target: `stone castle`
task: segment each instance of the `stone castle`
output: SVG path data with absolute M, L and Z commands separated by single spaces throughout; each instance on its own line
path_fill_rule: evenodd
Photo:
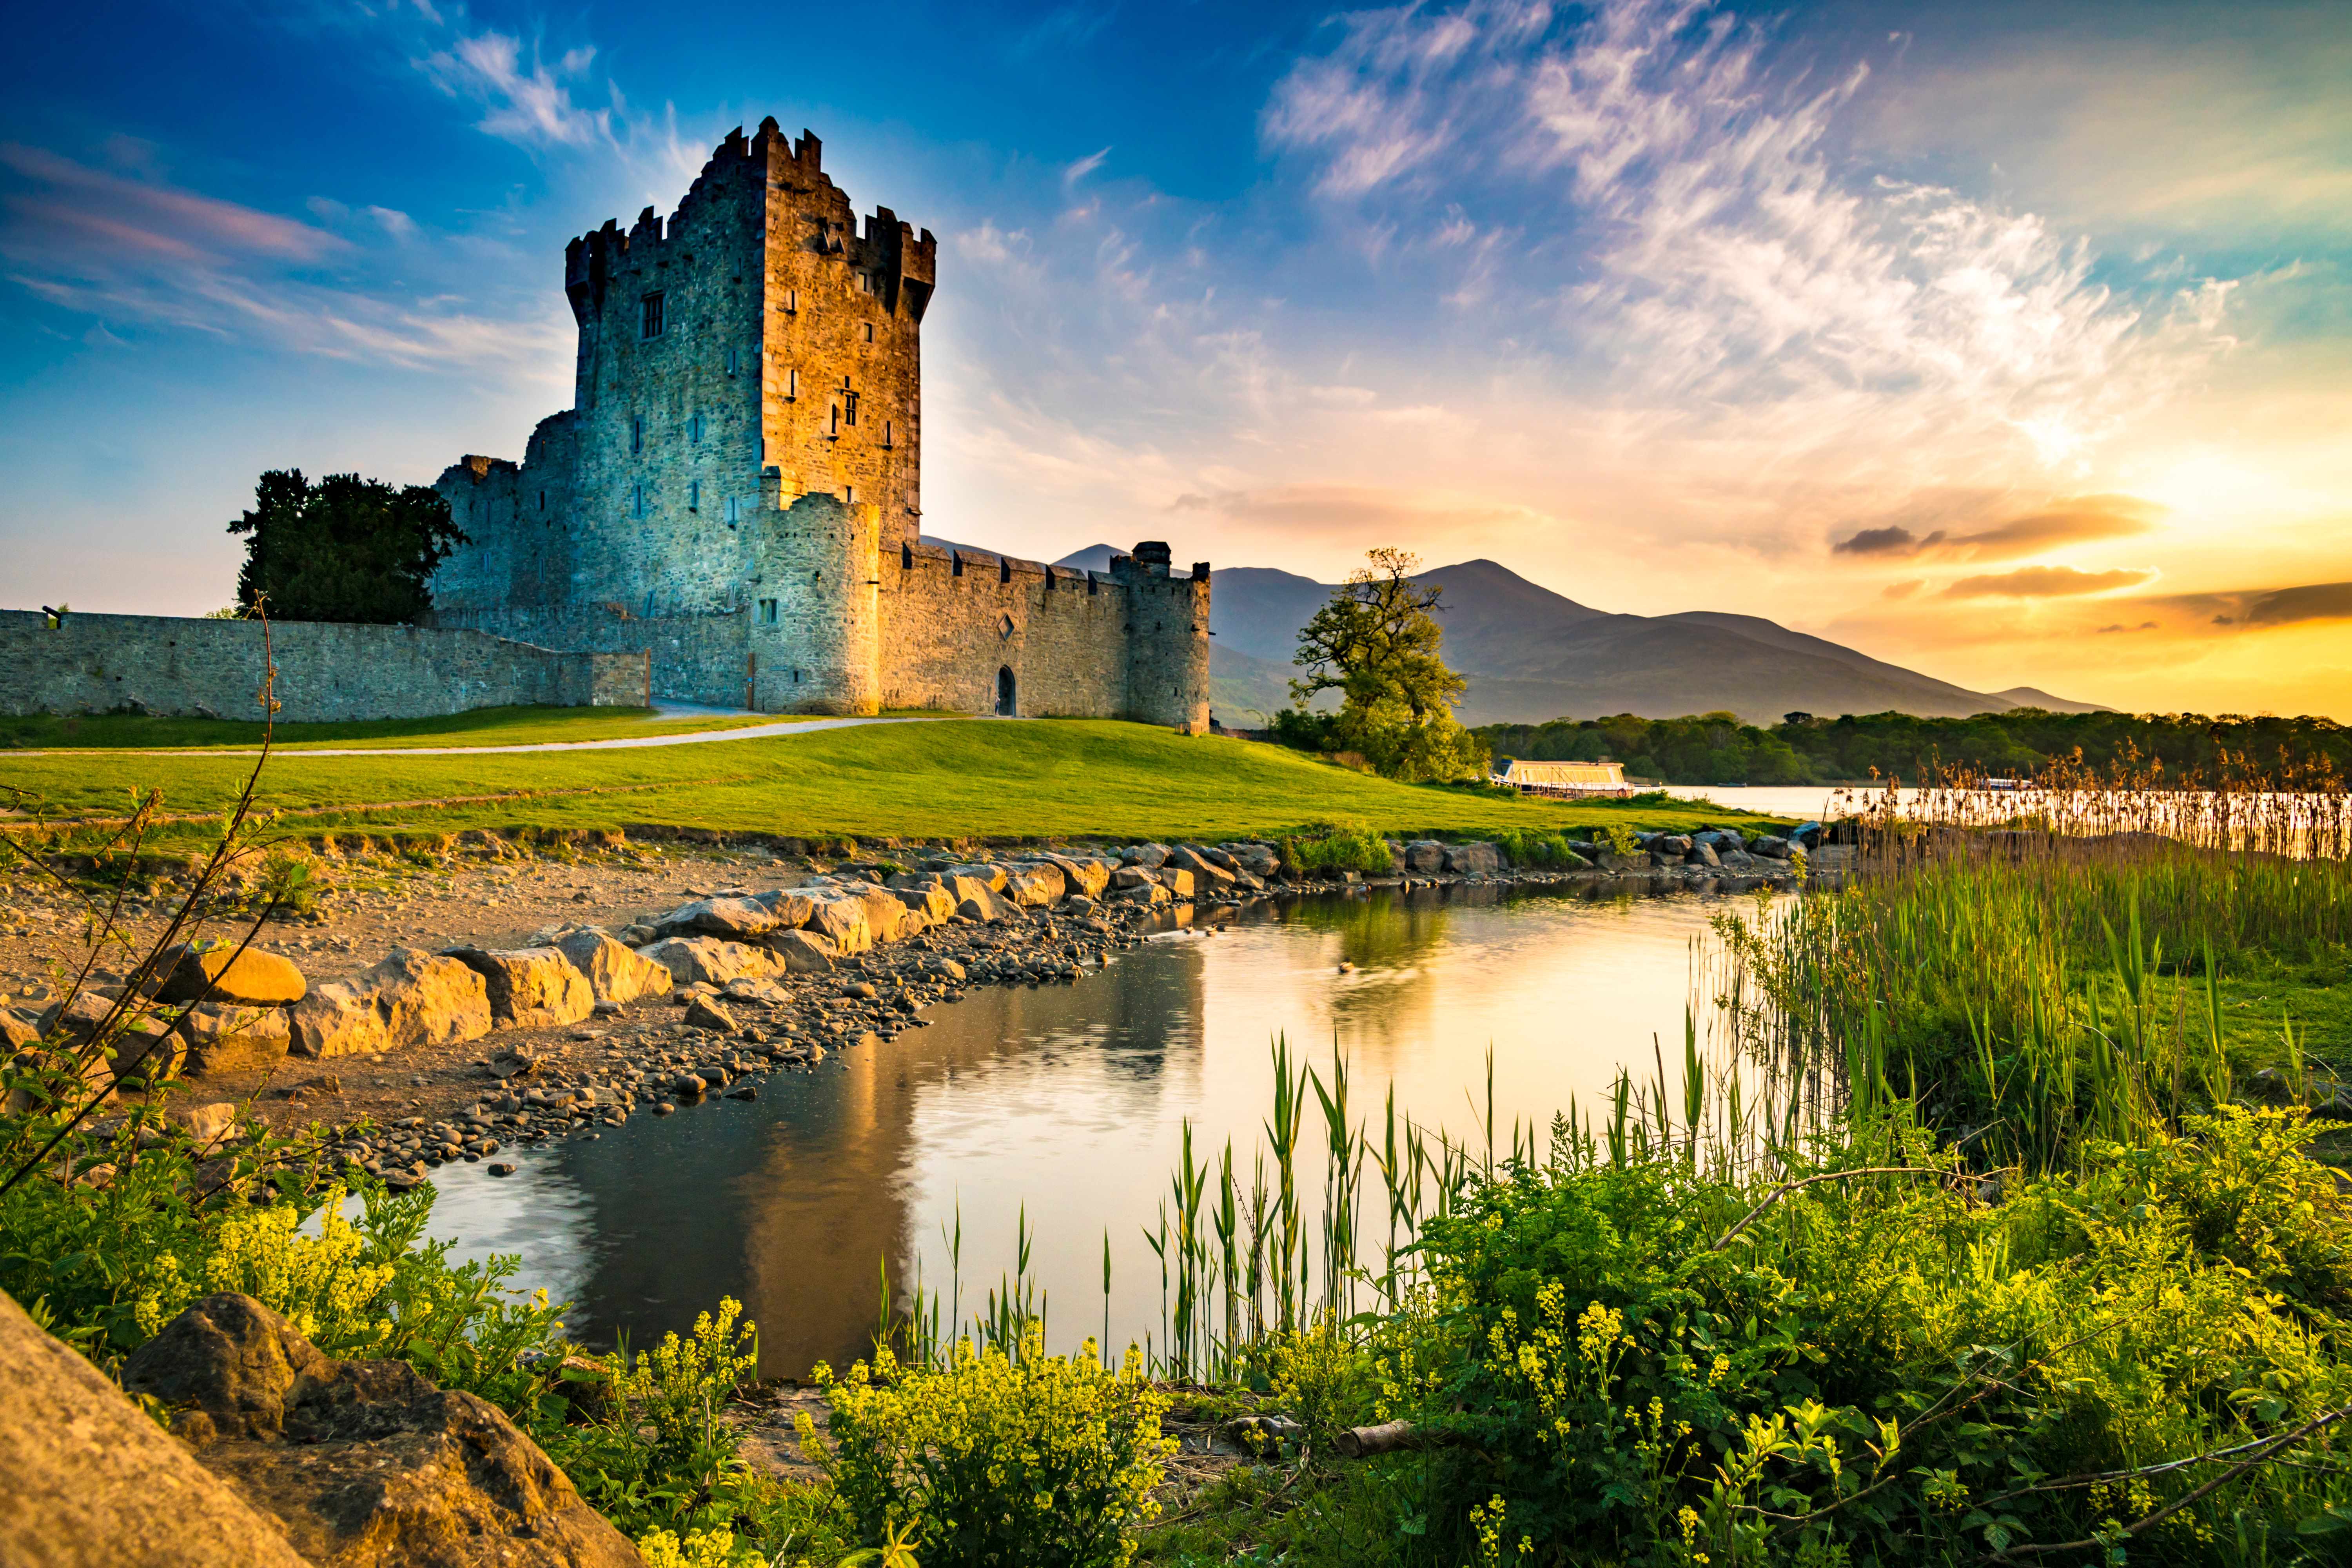
M 1174 575 L 1165 543 L 1140 543 L 1102 574 L 949 545 L 925 538 L 920 484 L 919 327 L 935 289 L 937 242 L 880 207 L 859 226 L 849 199 L 823 171 L 817 137 L 787 140 L 772 119 L 726 137 L 667 224 L 648 206 L 625 233 L 613 221 L 566 247 L 565 290 L 579 328 L 573 406 L 539 423 L 521 462 L 469 455 L 436 481 L 468 538 L 435 577 L 433 623 L 556 650 L 642 657 L 651 695 L 769 711 L 869 714 L 884 707 L 1136 719 L 1200 731 L 1208 724 L 1210 568 Z

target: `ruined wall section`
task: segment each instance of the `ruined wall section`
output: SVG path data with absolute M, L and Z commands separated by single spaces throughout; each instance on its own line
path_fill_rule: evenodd
M 573 474 L 576 457 L 573 416 L 567 410 L 541 421 L 532 434 L 521 466 L 508 460 L 470 455 L 443 472 L 435 487 L 450 506 L 453 521 L 468 538 L 437 569 L 429 587 L 436 611 L 478 611 L 506 606 L 558 603 L 568 597 L 575 550 Z
M 100 713 L 123 710 L 258 721 L 265 663 L 275 662 L 278 719 L 288 723 L 442 716 L 484 707 L 523 705 L 636 706 L 646 700 L 646 666 L 641 655 L 603 656 L 526 645 L 469 630 L 336 623 L 272 622 L 267 662 L 260 622 L 71 613 L 56 627 L 39 612 L 0 611 L 0 713 Z
M 726 707 L 747 706 L 751 616 L 740 610 L 651 618 L 606 605 L 514 605 L 483 611 L 436 611 L 430 623 L 436 627 L 476 631 L 543 647 L 627 657 L 644 667 L 654 697 Z
M 919 457 L 920 424 L 919 328 L 936 281 L 936 240 L 879 206 L 860 229 L 850 199 L 822 170 L 822 142 L 810 132 L 790 145 L 772 119 L 764 121 L 751 147 L 767 174 L 762 416 L 768 464 L 776 470 L 785 497 L 828 492 L 848 505 L 874 504 L 879 509 L 885 548 L 913 541 L 920 531 Z
M 988 713 L 997 707 L 999 669 L 1013 671 L 1016 712 L 1031 716 L 1118 717 L 1124 712 L 1126 693 L 1125 596 L 1116 584 L 1087 574 L 978 552 L 903 542 L 895 552 L 886 550 L 879 572 L 883 705 Z

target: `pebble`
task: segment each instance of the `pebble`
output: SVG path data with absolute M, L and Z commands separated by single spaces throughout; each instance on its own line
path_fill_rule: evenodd
M 514 1174 L 518 1168 L 513 1162 L 494 1162 L 486 1168 L 491 1176 L 502 1177 Z

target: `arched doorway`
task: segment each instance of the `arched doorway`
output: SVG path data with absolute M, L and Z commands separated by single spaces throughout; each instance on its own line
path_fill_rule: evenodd
M 997 678 L 997 697 L 995 711 L 999 716 L 1013 716 L 1017 712 L 1015 678 L 1009 667 L 1000 667 Z

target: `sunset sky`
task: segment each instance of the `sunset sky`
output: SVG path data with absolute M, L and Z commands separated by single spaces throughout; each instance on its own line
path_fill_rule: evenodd
M 2194 4 L 1435 5 L 1346 12 L 1283 4 L 683 7 L 399 4 L 100 4 L 20 19 L 0 81 L 0 605 L 196 614 L 230 601 L 240 545 L 222 531 L 270 466 L 425 482 L 463 452 L 519 457 L 530 425 L 569 401 L 572 327 L 560 290 L 568 237 L 677 200 L 720 136 L 768 116 L 824 138 L 826 166 L 864 212 L 881 203 L 940 237 L 940 292 L 926 322 L 926 530 L 1048 560 L 1089 544 L 1166 537 L 1178 557 L 1335 576 L 1381 543 L 1444 563 L 1482 555 L 1598 608 L 1757 613 L 1979 689 L 2028 684 L 2119 708 L 2352 712 L 2352 6 Z

